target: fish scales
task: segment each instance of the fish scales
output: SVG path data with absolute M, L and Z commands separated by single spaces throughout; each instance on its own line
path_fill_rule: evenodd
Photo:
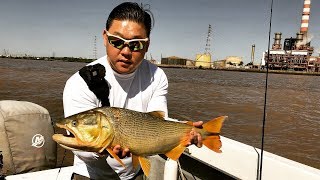
M 114 126 L 115 138 L 113 142 L 113 146 L 119 144 L 124 147 L 129 147 L 131 152 L 135 154 L 141 155 L 145 155 L 156 154 L 166 152 L 170 150 L 179 145 L 181 138 L 191 131 L 192 126 L 186 124 L 166 121 L 162 118 L 154 116 L 150 114 L 137 112 L 125 109 L 113 108 L 103 108 L 103 113 L 107 116 L 111 116 L 110 120 L 112 120 Z

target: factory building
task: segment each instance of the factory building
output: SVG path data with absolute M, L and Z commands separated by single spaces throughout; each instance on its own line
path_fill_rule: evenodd
M 186 59 L 174 56 L 170 56 L 170 57 L 161 58 L 161 64 L 172 65 L 186 65 Z
M 213 61 L 212 66 L 212 68 L 238 68 L 243 65 L 243 61 L 242 57 L 236 56 L 227 56 L 225 59 Z
M 227 68 L 230 67 L 238 67 L 242 65 L 243 63 L 242 57 L 236 56 L 229 56 L 227 57 L 226 58 L 226 63 L 225 63 Z
M 191 60 L 187 59 L 174 56 L 169 56 L 171 57 L 167 57 L 161 58 L 161 64 L 166 65 L 172 65 L 187 66 L 194 66 L 194 62 Z

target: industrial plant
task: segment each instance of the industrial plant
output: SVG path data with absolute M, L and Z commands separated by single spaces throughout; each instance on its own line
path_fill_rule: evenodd
M 311 0 L 304 0 L 302 17 L 301 22 L 300 31 L 297 33 L 295 38 L 289 37 L 291 38 L 285 38 L 283 45 L 281 44 L 282 36 L 282 32 L 276 32 L 274 36 L 274 42 L 272 46 L 271 50 L 263 52 L 262 63 L 261 61 L 261 66 L 264 67 L 268 66 L 269 69 L 274 70 L 284 70 L 303 71 L 320 72 L 320 57 L 312 56 L 314 49 L 311 45 L 311 39 L 308 33 L 309 21 L 311 4 Z
M 210 50 L 210 42 L 212 30 L 211 24 L 209 25 L 204 53 L 196 54 L 195 60 L 191 60 L 174 56 L 161 58 L 161 65 L 177 66 L 193 68 L 212 68 L 216 69 L 225 68 L 229 69 L 229 68 L 262 69 L 266 69 L 267 67 L 271 70 L 297 71 L 312 72 L 320 72 L 320 54 L 317 56 L 312 56 L 314 52 L 314 47 L 311 46 L 311 36 L 308 32 L 311 4 L 311 0 L 304 0 L 303 7 L 300 30 L 296 35 L 296 37 L 285 38 L 282 45 L 282 33 L 277 31 L 274 35 L 274 40 L 271 49 L 264 51 L 262 57 L 261 64 L 254 64 L 255 44 L 252 45 L 251 58 L 251 62 L 244 66 L 242 57 L 236 56 L 228 56 L 224 59 L 220 60 L 212 61 Z

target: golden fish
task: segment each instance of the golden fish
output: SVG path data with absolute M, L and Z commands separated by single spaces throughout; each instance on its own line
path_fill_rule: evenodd
M 168 157 L 174 160 L 178 159 L 188 145 L 190 133 L 192 129 L 201 134 L 203 144 L 210 149 L 216 152 L 220 153 L 221 143 L 219 134 L 223 123 L 227 116 L 221 116 L 210 121 L 204 124 L 202 129 L 193 126 L 191 121 L 183 123 L 164 120 L 162 112 L 143 113 L 126 109 L 110 107 L 97 108 L 74 115 L 64 119 L 56 123 L 58 127 L 66 129 L 74 135 L 74 137 L 67 137 L 61 134 L 54 134 L 53 139 L 64 148 L 72 150 L 78 150 L 102 153 L 105 149 L 116 159 L 124 166 L 120 158 L 112 151 L 111 147 L 119 145 L 123 148 L 129 148 L 132 155 L 133 166 L 136 168 L 139 164 L 148 177 L 150 169 L 150 163 L 146 157 L 151 155 L 164 154 Z

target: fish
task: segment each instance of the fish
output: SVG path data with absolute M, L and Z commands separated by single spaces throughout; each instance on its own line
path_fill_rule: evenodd
M 186 121 L 178 122 L 165 120 L 163 112 L 158 111 L 145 113 L 122 108 L 110 107 L 99 107 L 67 117 L 56 122 L 56 126 L 64 129 L 70 132 L 74 136 L 66 136 L 62 134 L 53 134 L 52 139 L 65 149 L 80 151 L 84 151 L 102 153 L 106 151 L 123 166 L 126 167 L 121 160 L 112 150 L 114 146 L 119 145 L 123 148 L 129 148 L 132 157 L 133 167 L 136 168 L 140 165 L 145 175 L 149 176 L 151 165 L 147 157 L 152 155 L 161 154 L 165 154 L 169 159 L 177 160 L 184 151 L 190 142 L 189 137 L 192 129 L 201 135 L 203 145 L 218 153 L 222 152 L 220 149 L 222 145 L 220 138 L 220 131 L 227 116 L 221 116 L 213 119 L 203 124 L 202 128 L 193 127 L 193 121 Z

